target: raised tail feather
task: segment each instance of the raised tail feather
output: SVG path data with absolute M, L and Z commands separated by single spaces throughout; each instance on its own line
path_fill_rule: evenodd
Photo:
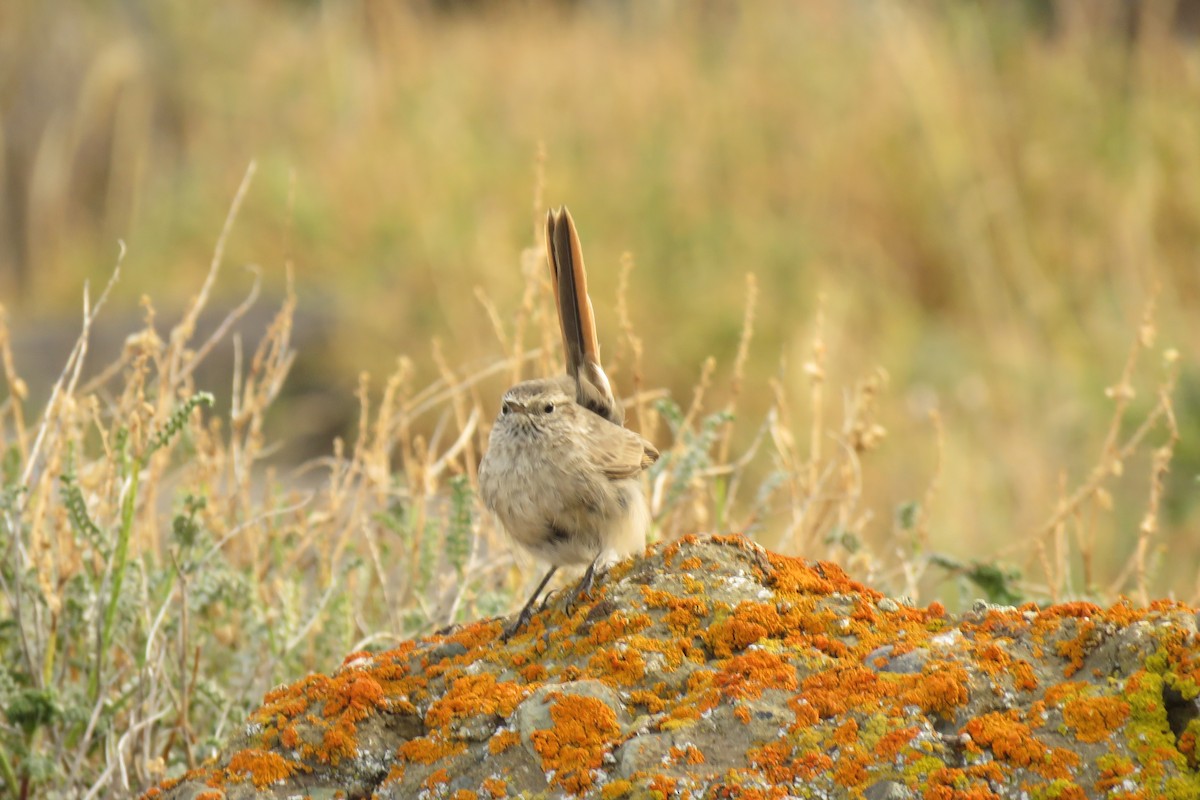
M 616 424 L 623 424 L 623 410 L 613 394 L 610 383 L 601 366 L 598 342 L 592 306 L 587 291 L 586 273 L 579 239 L 571 216 L 565 207 L 547 213 L 546 246 L 567 363 L 567 372 L 576 382 L 577 402 Z

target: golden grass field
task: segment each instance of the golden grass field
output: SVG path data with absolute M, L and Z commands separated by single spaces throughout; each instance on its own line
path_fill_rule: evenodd
M 1200 52 L 1168 4 L 1080 3 L 564 3 L 556 5 L 351 3 L 66 3 L 71 13 L 20 0 L 0 11 L 0 299 L 4 300 L 3 545 L 0 693 L 0 780 L 16 796 L 121 796 L 203 759 L 271 684 L 338 665 L 343 654 L 467 619 L 510 612 L 538 570 L 511 552 L 475 498 L 475 469 L 500 392 L 517 377 L 561 368 L 538 232 L 547 206 L 568 203 L 580 228 L 606 361 L 639 426 L 666 454 L 648 479 L 659 538 L 697 531 L 741 531 L 780 551 L 836 560 L 877 588 L 923 602 L 1152 598 L 1200 599 Z M 90 315 L 119 260 L 121 272 L 78 345 L 85 281 Z

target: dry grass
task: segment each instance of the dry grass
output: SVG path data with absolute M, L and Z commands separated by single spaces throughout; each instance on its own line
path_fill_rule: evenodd
M 1191 114 L 1200 95 L 1193 48 L 1151 28 L 1131 44 L 1113 27 L 1071 24 L 1053 36 L 1008 11 L 920 8 L 883 21 L 831 6 L 762 5 L 732 23 L 689 16 L 621 22 L 602 15 L 414 16 L 379 3 L 302 12 L 265 3 L 221 19 L 162 5 L 137 36 L 111 15 L 97 15 L 70 131 L 41 127 L 29 184 L 28 279 L 0 333 L 2 469 L 0 603 L 14 624 L 0 627 L 0 777 L 14 796 L 120 796 L 205 757 L 267 686 L 449 622 L 507 612 L 537 571 L 518 561 L 478 504 L 475 471 L 501 389 L 520 378 L 562 369 L 537 225 L 544 205 L 566 195 L 582 226 L 607 364 L 637 426 L 665 453 L 646 479 L 659 538 L 697 531 L 744 531 L 783 551 L 836 560 L 887 592 L 943 601 L 1199 596 L 1195 352 L 1172 349 L 1200 337 L 1192 243 L 1200 232 L 1200 164 Z M 294 343 L 306 302 L 337 320 L 326 360 L 306 363 L 353 411 L 347 434 L 301 465 L 278 456 L 306 408 L 287 380 L 311 355 Z M 130 236 L 119 279 L 84 307 L 83 332 L 62 371 L 39 379 L 40 357 L 14 345 L 35 309 L 78 297 L 78 279 L 119 232 Z M 240 299 L 221 267 L 250 261 L 280 310 L 249 344 L 234 333 L 259 306 L 259 276 Z M 117 353 L 97 364 L 95 332 L 136 305 L 142 321 Z M 206 272 L 195 272 L 233 186 L 244 149 L 264 156 L 242 179 Z M 99 129 L 109 174 L 98 201 L 82 192 Z M 210 401 L 198 375 L 227 352 L 233 387 Z M 157 85 L 147 40 L 178 54 L 177 85 Z M 166 326 L 144 293 L 189 298 Z M 10 141 L 38 115 L 3 118 Z M 616 69 L 642 76 L 625 91 L 610 89 Z M 27 2 L 14 12 L 30 25 L 40 6 Z M 251 32 L 264 23 L 277 32 L 268 45 Z M 205 308 L 230 309 L 204 324 Z
M 0 353 L 11 394 L 1 409 L 5 451 L 2 598 L 14 622 L 0 639 L 6 650 L 0 681 L 6 716 L 1 764 L 10 792 L 23 797 L 51 785 L 90 796 L 129 792 L 204 757 L 264 688 L 307 669 L 329 668 L 344 653 L 509 608 L 516 589 L 509 548 L 479 505 L 476 469 L 491 415 L 478 386 L 497 372 L 512 381 L 532 370 L 550 374 L 563 368 L 551 346 L 527 347 L 555 340 L 545 270 L 534 247 L 522 255 L 528 289 L 511 325 L 484 299 L 507 359 L 473 370 L 449 363 L 435 340 L 431 354 L 441 378 L 418 389 L 411 360 L 401 358 L 376 400 L 368 374 L 360 376 L 358 428 L 351 444 L 335 441 L 332 455 L 284 474 L 262 464 L 272 446 L 263 435 L 265 417 L 282 391 L 295 355 L 290 344 L 294 295 L 289 296 L 247 361 L 235 339 L 236 367 L 228 415 L 204 414 L 214 398 L 194 385 L 195 367 L 248 304 L 237 305 L 211 338 L 197 341 L 195 323 L 219 275 L 226 238 L 254 171 L 252 165 L 234 201 L 207 276 L 180 323 L 160 338 L 150 300 L 144 300 L 146 327 L 128 340 L 120 358 L 87 384 L 80 384 L 91 329 L 121 269 L 94 304 L 85 290 L 82 333 L 39 419 L 29 421 L 6 330 L 0 328 Z M 828 350 L 821 313 L 812 336 L 807 419 L 796 419 L 782 380 L 772 381 L 773 403 L 740 450 L 738 406 L 755 320 L 756 281 L 749 275 L 741 340 L 719 408 L 711 398 L 718 379 L 714 358 L 703 363 L 686 410 L 654 388 L 638 388 L 628 402 L 643 430 L 670 444 L 647 478 L 658 538 L 698 531 L 782 532 L 776 546 L 842 561 L 876 585 L 915 595 L 928 568 L 948 565 L 929 553 L 929 517 L 943 476 L 933 472 L 923 502 L 901 512 L 890 547 L 876 548 L 865 531 L 876 510 L 863 505 L 863 488 L 878 470 L 869 462 L 887 434 L 878 422 L 885 380 L 878 371 L 846 389 L 841 415 L 826 412 Z M 1114 419 L 1093 472 L 1020 547 L 1036 546 L 1050 598 L 1062 596 L 1079 568 L 1087 587 L 1108 578 L 1113 593 L 1131 586 L 1146 595 L 1147 553 L 1157 532 L 1163 481 L 1178 434 L 1171 405 L 1178 357 L 1172 352 L 1156 406 L 1122 439 L 1137 360 L 1152 343 L 1155 322 L 1151 305 L 1113 396 Z M 1164 428 L 1168 436 L 1152 453 L 1151 489 L 1132 566 L 1118 576 L 1095 575 L 1096 510 L 1111 510 L 1110 482 Z M 623 314 L 626 360 L 613 359 L 614 374 L 636 374 L 641 341 Z M 992 599 L 1012 599 L 1017 583 L 990 584 L 962 569 Z

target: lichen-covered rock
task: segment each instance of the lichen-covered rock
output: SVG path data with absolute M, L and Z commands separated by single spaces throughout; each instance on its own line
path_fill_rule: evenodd
M 741 537 L 714 537 L 654 546 L 645 557 L 619 564 L 573 609 L 553 603 L 510 642 L 500 641 L 501 620 L 482 621 L 377 654 L 355 653 L 332 675 L 314 675 L 268 694 L 239 737 L 217 761 L 149 792 L 146 798 L 332 797 L 495 799 L 507 797 L 668 798 L 779 798 L 1133 800 L 1200 798 L 1197 749 L 1200 660 L 1194 609 L 1163 601 L 1143 610 L 1124 603 L 1106 609 L 1087 603 L 1015 608 L 982 605 L 954 619 L 939 604 L 910 608 L 851 581 L 838 567 L 769 554 Z

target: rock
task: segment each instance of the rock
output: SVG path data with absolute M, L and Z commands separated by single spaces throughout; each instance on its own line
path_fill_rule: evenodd
M 902 784 L 891 780 L 885 780 L 871 785 L 864 792 L 865 800 L 913 800 L 916 796 L 913 791 Z
M 560 598 L 507 643 L 500 640 L 503 620 L 485 620 L 405 643 L 390 652 L 351 654 L 339 670 L 272 691 L 216 760 L 146 793 L 150 798 L 433 798 L 493 800 L 506 797 L 667 798 L 863 798 L 867 800 L 1200 797 L 1196 741 L 1200 730 L 1200 661 L 1195 610 L 1165 600 L 1142 610 L 1124 602 L 1107 608 L 1085 603 L 1015 608 L 982 604 L 955 618 L 939 604 L 915 609 L 854 582 L 839 567 L 770 554 L 741 537 L 692 538 L 653 547 L 641 558 L 620 563 L 599 580 L 591 598 L 567 609 Z

